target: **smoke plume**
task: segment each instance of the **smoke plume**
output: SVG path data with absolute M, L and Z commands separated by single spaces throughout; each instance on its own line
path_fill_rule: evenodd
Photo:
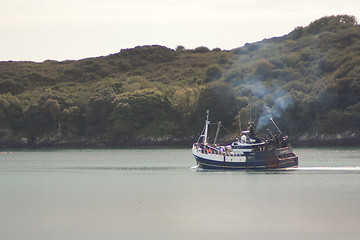
M 245 84 L 247 88 L 251 89 L 254 95 L 260 99 L 263 99 L 265 103 L 263 110 L 258 119 L 256 129 L 260 129 L 266 125 L 269 122 L 270 118 L 280 118 L 287 108 L 292 105 L 294 101 L 291 95 L 290 95 L 283 89 L 277 85 L 269 86 L 265 86 L 263 82 L 254 78 L 253 78 Z
M 273 98 L 274 105 L 271 108 L 269 105 L 265 105 L 263 111 L 258 120 L 257 125 L 257 129 L 261 129 L 263 127 L 269 122 L 270 118 L 280 118 L 282 115 L 290 105 L 292 105 L 294 101 L 292 97 L 285 92 L 284 90 L 280 90 L 281 94 L 280 93 L 276 94 Z

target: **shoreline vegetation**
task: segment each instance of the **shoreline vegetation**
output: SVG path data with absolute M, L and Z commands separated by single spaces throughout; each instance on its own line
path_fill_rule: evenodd
M 74 139 L 68 140 L 52 138 L 50 139 L 43 139 L 35 143 L 15 142 L 11 142 L 0 144 L 0 148 L 67 148 L 104 148 L 151 147 L 191 147 L 197 137 L 192 137 L 180 139 L 174 139 L 170 137 L 158 138 L 153 138 L 136 139 L 128 139 L 122 142 L 118 141 L 100 140 L 89 141 L 88 139 Z M 305 135 L 298 138 L 289 138 L 289 141 L 293 147 L 327 147 L 334 146 L 343 147 L 348 146 L 350 147 L 359 146 L 360 136 L 353 133 L 344 133 L 346 134 L 326 135 L 312 135 L 314 136 Z M 229 136 L 227 136 L 225 140 L 223 139 L 222 143 L 229 143 Z
M 293 146 L 315 145 L 320 146 L 360 146 L 360 28 L 354 16 L 339 15 L 324 17 L 314 21 L 305 27 L 298 27 L 284 36 L 267 39 L 230 50 L 212 49 L 203 46 L 193 49 L 186 49 L 182 46 L 172 49 L 159 45 L 137 47 L 106 56 L 61 62 L 49 60 L 40 63 L 30 62 L 0 62 L 0 148 L 9 147 L 66 147 L 70 148 L 140 146 L 189 146 L 197 139 L 202 127 L 206 110 L 210 110 L 210 121 L 215 122 L 220 121 L 227 129 L 222 139 L 234 137 L 239 131 L 239 126 L 246 126 L 249 120 L 256 122 L 256 130 L 266 132 L 266 123 L 271 117 L 275 120 L 282 131 L 288 135 Z

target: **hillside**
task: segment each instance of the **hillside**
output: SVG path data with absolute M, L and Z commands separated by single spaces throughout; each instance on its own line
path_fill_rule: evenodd
M 314 141 L 322 143 L 360 144 L 360 28 L 354 17 L 345 15 L 324 17 L 316 20 L 306 27 L 298 27 L 285 36 L 265 40 L 228 51 L 203 47 L 188 50 L 181 46 L 175 50 L 160 46 L 145 46 L 122 50 L 118 53 L 107 56 L 80 60 L 59 62 L 49 60 L 41 63 L 27 62 L 0 62 L 0 145 L 7 146 L 31 145 L 36 146 L 87 146 L 104 145 L 119 146 L 126 143 L 130 144 L 189 143 L 195 140 L 202 128 L 206 109 L 210 110 L 211 121 L 221 121 L 233 134 L 238 131 L 239 115 L 243 126 L 249 118 L 255 119 L 260 130 L 269 117 L 273 117 L 284 131 L 290 135 L 295 143 Z

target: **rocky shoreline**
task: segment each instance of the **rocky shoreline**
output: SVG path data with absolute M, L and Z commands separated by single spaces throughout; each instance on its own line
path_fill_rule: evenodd
M 27 139 L 22 138 L 21 140 L 15 141 L 0 142 L 0 148 L 110 148 L 133 147 L 162 147 L 160 146 L 168 147 L 191 146 L 193 142 L 193 138 L 173 138 L 168 136 L 166 137 L 158 137 L 128 138 L 118 141 L 103 139 L 78 138 L 64 139 L 63 138 L 51 137 L 41 139 L 37 139 L 32 142 L 28 142 Z
M 197 136 L 177 138 L 171 136 L 157 137 L 132 137 L 125 138 L 119 141 L 115 141 L 106 139 L 99 139 L 101 138 L 93 139 L 84 137 L 80 138 L 62 138 L 53 136 L 40 139 L 37 139 L 31 142 L 24 138 L 13 140 L 8 139 L 8 141 L 0 141 L 0 148 L 110 148 L 133 147 L 191 147 L 192 143 L 197 140 Z M 360 146 L 360 133 L 346 132 L 342 134 L 306 134 L 295 137 L 290 137 L 289 142 L 295 147 L 324 146 Z M 230 138 L 228 138 L 227 143 Z
M 343 132 L 345 133 L 337 134 L 317 134 L 319 133 L 311 134 L 304 134 L 304 135 L 292 138 L 289 139 L 291 144 L 294 146 L 360 146 L 360 133 L 348 132 Z

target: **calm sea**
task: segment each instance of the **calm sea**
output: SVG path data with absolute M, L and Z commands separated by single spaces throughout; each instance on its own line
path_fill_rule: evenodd
M 193 239 L 307 239 L 359 239 L 360 233 L 360 150 L 356 148 L 298 148 L 294 150 L 299 156 L 299 168 L 293 170 L 265 171 L 202 171 L 193 167 L 195 163 L 190 149 L 171 149 L 156 148 L 150 149 L 74 150 L 0 150 L 7 153 L 0 154 L 0 240 L 65 240 L 69 239 L 84 240 L 142 239 L 146 240 Z

